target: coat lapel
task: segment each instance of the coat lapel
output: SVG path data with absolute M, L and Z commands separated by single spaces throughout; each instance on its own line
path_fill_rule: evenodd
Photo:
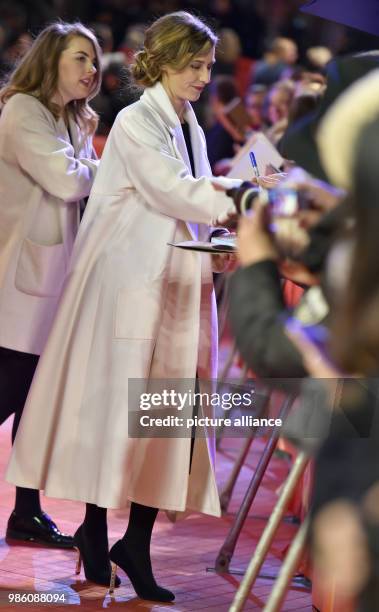
M 141 100 L 159 114 L 161 119 L 168 129 L 172 137 L 173 147 L 178 158 L 183 160 L 187 167 L 190 174 L 192 174 L 191 167 L 182 130 L 180 121 L 164 88 L 160 82 L 158 82 L 152 87 L 147 88 L 141 98 Z
M 195 177 L 212 176 L 212 174 L 208 159 L 203 135 L 195 114 L 190 104 L 188 104 L 185 118 L 190 127 L 191 142 L 195 168 Z M 207 241 L 209 236 L 209 227 L 204 224 L 197 224 L 188 224 L 193 234 L 195 234 L 197 240 L 203 241 Z
M 152 87 L 146 89 L 141 99 L 145 103 L 152 108 L 158 113 L 170 132 L 172 139 L 173 148 L 176 156 L 184 162 L 189 172 L 192 176 L 192 169 L 180 121 L 163 86 L 159 82 Z M 186 105 L 185 118 L 189 125 L 190 129 L 191 142 L 193 153 L 196 177 L 209 176 L 211 173 L 208 162 L 200 128 L 198 124 L 196 116 L 189 102 Z M 198 224 L 187 223 L 188 230 L 191 234 L 193 239 L 197 239 L 198 233 Z
M 190 127 L 191 141 L 195 167 L 195 177 L 209 176 L 212 175 L 208 160 L 203 134 L 191 105 L 188 102 L 185 118 Z
M 179 155 L 187 166 L 188 171 L 192 176 L 192 170 L 190 160 L 188 154 L 186 145 L 182 129 L 180 122 L 179 125 L 172 131 L 173 139 L 173 144 Z M 192 134 L 191 136 L 191 143 L 192 141 Z

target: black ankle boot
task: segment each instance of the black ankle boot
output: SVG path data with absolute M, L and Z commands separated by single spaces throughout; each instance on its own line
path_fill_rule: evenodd
M 108 551 L 103 551 L 103 554 L 98 550 L 91 549 L 88 540 L 85 536 L 83 526 L 82 524 L 77 530 L 74 536 L 74 546 L 78 549 L 79 555 L 76 570 L 76 574 L 79 574 L 81 569 L 81 563 L 83 562 L 84 573 L 87 580 L 102 585 L 109 586 L 111 578 L 111 566 L 108 554 Z M 114 586 L 119 587 L 121 582 L 118 576 L 115 575 Z
M 138 596 L 142 599 L 163 602 L 169 602 L 175 600 L 175 595 L 167 589 L 160 587 L 156 582 L 153 575 L 150 560 L 144 560 L 144 563 L 139 563 L 138 553 L 130 551 L 124 540 L 119 540 L 114 544 L 109 553 L 110 561 L 116 565 L 112 569 L 112 576 L 117 566 L 123 570 L 130 580 Z M 113 585 L 111 582 L 110 589 L 111 594 L 113 591 Z

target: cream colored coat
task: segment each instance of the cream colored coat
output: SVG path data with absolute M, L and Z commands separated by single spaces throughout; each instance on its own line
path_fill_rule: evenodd
M 72 147 L 64 120 L 56 121 L 48 109 L 33 96 L 24 94 L 16 94 L 5 105 L 0 120 L 0 346 L 35 354 L 40 354 L 52 322 L 68 265 L 78 227 L 79 216 L 78 201 L 89 194 L 98 162 L 94 160 L 91 139 L 83 137 L 74 121 L 70 120 L 70 130 L 73 140 Z
M 216 322 L 210 256 L 169 247 L 167 243 L 190 239 L 197 231 L 204 235 L 204 226 L 232 207 L 232 201 L 223 193 L 212 188 L 204 136 L 188 103 L 186 115 L 190 128 L 197 178 L 192 178 L 184 139 L 178 118 L 160 83 L 145 91 L 140 101 L 120 113 L 109 136 L 79 234 L 72 265 L 59 310 L 24 411 L 7 476 L 8 480 L 19 485 L 44 489 L 47 495 L 91 502 L 104 507 L 122 508 L 129 500 L 155 507 L 180 511 L 188 509 L 219 515 L 220 510 L 212 463 L 213 452 L 204 438 L 195 441 L 191 471 L 189 475 L 190 439 L 132 439 L 128 437 L 128 378 L 191 378 L 216 375 Z M 237 183 L 226 178 L 229 187 Z

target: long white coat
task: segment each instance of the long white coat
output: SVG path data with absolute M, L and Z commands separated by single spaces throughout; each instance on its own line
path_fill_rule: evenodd
M 150 506 L 179 511 L 190 509 L 219 516 L 220 509 L 212 465 L 212 452 L 204 438 L 196 440 L 191 469 L 189 474 L 190 439 L 133 439 L 128 437 L 128 378 L 191 378 L 215 375 L 217 338 L 210 256 L 169 247 L 167 243 L 190 239 L 200 229 L 195 224 L 208 224 L 231 208 L 233 202 L 223 193 L 212 188 L 204 137 L 191 107 L 187 105 L 186 118 L 189 123 L 196 171 L 197 179 L 192 177 L 180 122 L 163 87 L 159 83 L 145 91 L 140 100 L 120 113 L 109 136 L 75 247 L 73 262 L 56 319 L 32 387 L 14 447 L 7 478 L 18 485 L 43 489 L 47 495 L 91 502 L 104 507 L 124 507 L 129 500 Z
M 71 144 L 66 126 L 62 118 L 57 121 L 46 107 L 33 96 L 24 94 L 15 94 L 5 105 L 0 118 L 0 346 L 39 355 L 45 342 L 56 310 L 78 227 L 79 215 L 78 201 L 89 194 L 98 162 L 93 157 L 91 138 L 83 136 L 74 121 L 70 119 Z

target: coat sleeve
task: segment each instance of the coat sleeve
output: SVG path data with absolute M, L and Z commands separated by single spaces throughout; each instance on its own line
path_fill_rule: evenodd
M 48 119 L 41 106 L 32 99 L 29 104 L 14 104 L 11 110 L 8 123 L 9 135 L 17 161 L 25 172 L 48 193 L 65 201 L 76 201 L 89 195 L 99 161 L 81 158 L 77 159 L 72 145 L 57 135 L 52 124 Z
M 211 224 L 221 216 L 235 210 L 233 201 L 222 191 L 216 191 L 212 185 L 211 177 L 193 178 L 183 160 L 177 158 L 173 155 L 162 128 L 152 121 L 144 118 L 137 114 L 131 116 L 126 113 L 121 120 L 121 129 L 119 133 L 119 149 L 125 151 L 125 159 L 126 171 L 133 185 L 150 207 L 165 215 L 188 222 Z
M 282 294 L 279 272 L 274 261 L 266 260 L 236 271 L 231 280 L 230 287 L 230 323 L 239 350 L 246 364 L 250 367 L 260 376 L 282 378 L 303 377 L 307 375 L 302 364 L 302 359 L 300 354 L 284 333 L 285 306 Z

